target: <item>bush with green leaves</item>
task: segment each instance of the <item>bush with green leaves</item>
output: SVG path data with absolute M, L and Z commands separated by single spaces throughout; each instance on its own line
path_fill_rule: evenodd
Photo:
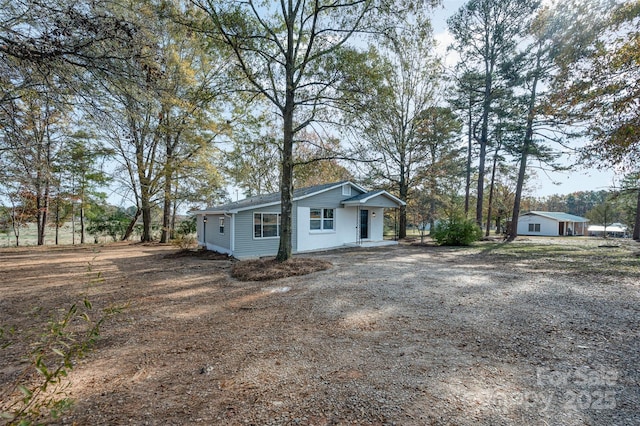
M 103 236 L 107 236 L 111 237 L 113 241 L 116 241 L 124 235 L 128 226 L 131 221 L 132 217 L 127 210 L 111 206 L 99 206 L 94 206 L 87 212 L 88 224 L 86 231 L 93 236 L 97 243 L 99 237 Z
M 176 230 L 177 234 L 180 235 L 185 236 L 196 233 L 196 217 L 194 216 L 189 219 L 184 220 L 180 222 Z
M 449 218 L 441 221 L 436 224 L 431 235 L 434 240 L 440 245 L 451 246 L 466 246 L 480 239 L 482 235 L 481 229 L 474 221 L 458 216 L 453 216 Z
M 196 231 L 196 217 L 194 217 L 181 221 L 176 228 L 175 237 L 172 241 L 173 244 L 179 247 L 184 250 L 193 248 L 197 245 L 197 241 L 194 235 Z

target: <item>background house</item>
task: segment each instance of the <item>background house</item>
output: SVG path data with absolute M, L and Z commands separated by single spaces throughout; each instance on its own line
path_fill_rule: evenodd
M 588 230 L 588 236 L 597 236 L 604 237 L 606 231 L 606 236 L 613 237 L 628 237 L 629 235 L 628 227 L 620 223 L 614 223 L 608 226 L 600 225 L 589 225 Z
M 295 190 L 293 199 L 292 238 L 293 253 L 328 249 L 353 245 L 373 245 L 396 244 L 396 242 L 383 240 L 384 216 L 384 208 L 399 208 L 404 202 L 383 190 L 369 191 L 351 182 L 345 181 Z M 190 212 L 197 217 L 198 243 L 208 249 L 229 254 L 239 258 L 246 258 L 276 255 L 279 246 L 280 226 L 280 193 L 273 193 L 249 198 L 228 204 Z
M 580 235 L 587 235 L 587 224 L 590 220 L 583 217 L 560 212 L 531 211 L 523 214 L 518 218 L 517 235 L 557 236 Z

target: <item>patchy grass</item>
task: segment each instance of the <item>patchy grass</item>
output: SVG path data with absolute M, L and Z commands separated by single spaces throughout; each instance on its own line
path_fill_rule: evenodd
M 274 259 L 271 258 L 267 259 L 261 259 L 241 261 L 234 264 L 231 271 L 231 275 L 235 278 L 242 281 L 264 281 L 284 278 L 294 276 L 306 275 L 315 272 L 328 269 L 333 266 L 330 262 L 318 259 L 306 258 L 292 258 L 284 262 L 279 262 Z
M 625 240 L 609 241 L 598 239 L 569 239 L 555 238 L 557 239 L 515 241 L 511 243 L 482 243 L 475 245 L 476 250 L 480 248 L 479 255 L 488 257 L 495 261 L 508 263 L 516 261 L 528 263 L 532 269 L 547 269 L 551 263 L 567 272 L 576 272 L 592 274 L 597 274 L 607 271 L 608 276 L 640 275 L 639 245 L 633 241 Z

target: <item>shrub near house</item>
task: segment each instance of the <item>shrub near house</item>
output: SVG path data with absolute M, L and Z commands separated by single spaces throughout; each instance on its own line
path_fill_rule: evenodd
M 474 221 L 466 219 L 460 216 L 453 216 L 436 224 L 432 233 L 432 237 L 439 245 L 456 246 L 466 246 L 480 239 L 482 235 L 482 232 L 480 228 Z

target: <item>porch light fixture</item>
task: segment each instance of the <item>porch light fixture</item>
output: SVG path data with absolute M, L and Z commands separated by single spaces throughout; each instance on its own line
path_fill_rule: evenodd
M 375 218 L 376 216 L 376 212 L 374 212 L 376 211 L 372 212 L 372 217 Z
M 207 214 L 203 215 L 203 238 L 205 249 L 207 245 L 206 236 L 206 230 L 207 218 Z

